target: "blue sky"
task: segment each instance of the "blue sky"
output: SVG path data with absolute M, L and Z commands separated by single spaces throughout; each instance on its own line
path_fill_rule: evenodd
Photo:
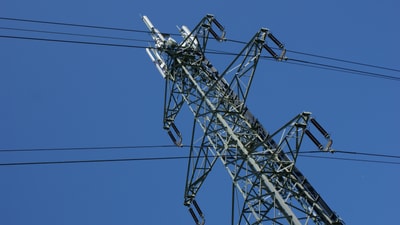
M 0 149 L 158 145 L 172 144 L 162 125 L 164 82 L 143 49 L 5 39 L 0 40 L 0 137 Z M 0 9 L 0 17 L 8 17 L 146 30 L 139 15 L 147 15 L 161 32 L 177 33 L 175 26 L 184 24 L 192 28 L 207 13 L 214 14 L 226 28 L 228 38 L 247 42 L 261 27 L 267 27 L 284 43 L 287 49 L 399 69 L 400 32 L 397 28 L 400 4 L 395 1 L 364 1 L 360 3 L 337 1 L 287 1 L 283 3 L 248 1 L 228 4 L 214 1 L 95 1 L 3 0 Z M 183 194 L 187 164 L 186 160 L 161 160 L 155 161 L 17 166 L 0 166 L 0 225 L 50 224 L 195 224 L 183 204 Z M 310 111 L 332 135 L 335 149 L 376 154 L 399 155 L 400 85 L 398 81 L 381 79 L 264 60 L 260 62 L 249 99 L 249 107 L 268 131 L 274 131 L 301 111 Z M 332 208 L 349 224 L 393 224 L 397 219 L 400 186 L 399 165 L 300 157 L 298 167 Z M 84 151 L 0 152 L 0 163 L 42 161 L 83 160 L 187 155 L 188 148 L 151 148 Z M 206 216 L 207 224 L 230 224 L 231 196 L 230 177 L 219 163 L 208 177 L 197 198 Z M 146 34 L 53 26 L 0 20 L 1 27 L 48 30 L 151 40 Z M 148 46 L 145 42 L 87 38 L 22 32 L 0 29 L 0 35 L 15 35 Z M 399 72 L 335 63 L 288 52 L 287 57 L 316 61 L 400 77 Z M 184 111 L 176 122 L 183 132 L 184 144 L 190 144 L 190 128 L 193 117 Z M 216 68 L 222 71 L 231 58 L 213 55 L 209 56 Z M 344 155 L 338 153 L 332 156 L 361 159 L 392 161 L 399 162 L 394 159 Z M 238 47 L 219 42 L 211 47 L 224 51 L 233 51 Z M 303 151 L 315 150 L 312 145 L 304 145 Z

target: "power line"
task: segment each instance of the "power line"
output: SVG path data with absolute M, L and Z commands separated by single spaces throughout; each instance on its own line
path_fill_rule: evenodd
M 329 60 L 334 61 L 351 64 L 368 67 L 385 70 L 396 72 L 400 72 L 400 69 L 391 68 L 387 67 L 370 64 L 359 62 L 348 60 L 338 58 L 327 56 L 325 56 L 317 54 L 309 53 L 298 51 L 287 49 L 286 48 L 286 52 L 289 52 L 302 55 L 309 56 L 317 58 L 325 59 Z M 231 39 L 227 39 L 227 41 L 235 43 L 243 44 L 247 44 L 247 42 Z M 272 49 L 279 50 L 279 49 L 275 47 L 271 47 Z
M 348 158 L 338 157 L 320 156 L 302 155 L 299 156 L 304 157 L 311 158 L 328 159 L 334 160 L 351 161 L 360 162 L 371 163 L 388 164 L 400 165 L 400 162 L 387 161 L 373 160 L 360 159 Z
M 299 62 L 298 65 L 307 66 L 329 70 L 342 72 L 347 73 L 360 75 L 391 80 L 400 81 L 400 77 L 391 76 L 383 74 L 370 72 L 342 67 L 325 64 L 308 61 L 296 59 L 288 59 L 291 61 Z M 89 45 L 105 46 L 118 47 L 132 48 L 143 49 L 148 48 L 148 47 L 137 45 L 118 44 L 97 42 L 81 41 L 59 39 L 39 38 L 35 37 L 17 36 L 0 35 L 0 38 L 15 39 L 27 40 L 36 41 L 42 41 L 64 43 L 80 44 Z M 214 50 L 210 51 L 205 52 L 209 54 L 226 55 L 237 55 L 236 53 L 222 52 Z M 262 57 L 265 59 L 271 59 L 271 57 Z M 296 64 L 295 62 L 291 64 Z
M 346 151 L 333 149 L 332 155 L 333 154 L 344 154 L 351 155 L 364 156 L 382 158 L 387 158 L 400 159 L 400 155 L 394 155 L 375 153 L 371 153 L 352 151 Z M 303 151 L 299 152 L 299 155 L 320 153 L 324 153 L 323 151 L 319 150 L 314 150 L 310 151 Z
M 29 29 L 18 28 L 8 27 L 0 27 L 0 29 L 5 30 L 19 31 L 28 32 L 38 33 L 51 34 L 62 35 L 75 36 L 82 37 L 99 38 L 106 39 L 119 40 L 130 41 L 145 42 L 149 42 L 148 40 L 129 38 L 125 38 L 112 36 L 96 35 L 83 34 L 67 32 L 58 32 L 45 30 Z
M 328 56 L 319 55 L 317 54 L 309 53 L 298 51 L 287 49 L 286 48 L 286 52 L 290 52 L 296 54 L 309 56 L 317 58 L 325 59 L 339 62 L 351 64 L 368 67 L 396 72 L 400 72 L 400 69 L 396 69 L 387 67 L 381 66 L 365 63 L 357 62 L 355 61 L 342 59 Z M 228 39 L 225 41 L 242 44 L 247 44 L 247 42 L 243 41 L 236 40 L 232 39 Z M 272 47 L 271 46 L 272 49 L 279 50 L 278 48 Z
M 166 144 L 162 145 L 137 145 L 115 146 L 100 146 L 78 147 L 66 147 L 44 148 L 20 148 L 0 149 L 0 153 L 26 152 L 33 152 L 54 151 L 73 151 L 96 150 L 104 150 L 127 149 L 145 149 L 168 148 L 190 148 L 190 145 L 185 145 L 178 147 L 173 144 Z M 361 155 L 365 156 L 391 158 L 400 159 L 400 156 L 396 155 L 381 154 L 375 153 L 371 153 L 352 151 L 334 150 L 333 153 L 349 154 L 354 155 Z M 319 150 L 313 150 L 311 151 L 303 151 L 299 152 L 299 154 L 322 153 L 326 153 Z M 202 146 L 193 146 L 193 148 L 199 148 Z
M 53 151 L 73 151 L 94 150 L 105 150 L 126 149 L 146 149 L 153 148 L 151 149 L 158 148 L 175 148 L 178 146 L 174 145 L 134 145 L 130 146 L 103 146 L 83 147 L 68 147 L 48 148 L 26 148 L 6 149 L 0 149 L 0 153 L 6 153 L 27 152 L 34 152 Z M 191 146 L 182 146 L 182 148 L 186 148 Z
M 398 69 L 397 69 L 386 67 L 370 64 L 353 61 L 336 58 L 332 57 L 315 54 L 302 52 L 298 51 L 291 50 L 287 50 L 287 52 L 309 56 L 326 59 L 334 61 L 342 62 L 350 64 L 352 64 L 369 67 L 385 70 L 393 71 L 396 72 L 400 72 L 400 70 Z
M 140 161 L 150 161 L 167 160 L 190 159 L 190 156 L 171 156 L 167 157 L 152 157 L 130 158 L 106 159 L 82 160 L 74 160 L 52 161 L 47 161 L 25 162 L 18 162 L 4 163 L 0 163 L 0 167 L 3 166 L 17 166 L 40 165 L 64 164 L 71 164 L 94 163 L 100 163 L 117 162 Z M 326 156 L 320 156 L 300 155 L 300 157 L 316 158 L 321 159 L 339 160 L 344 161 L 349 161 L 369 163 L 390 164 L 396 165 L 400 165 L 400 162 L 387 161 L 375 160 L 357 159 L 351 158 L 336 157 Z
M 300 65 L 306 64 L 307 65 L 311 65 L 315 66 L 319 68 L 337 71 L 340 71 L 358 75 L 367 76 L 378 78 L 387 79 L 396 81 L 400 81 L 400 77 L 397 77 L 383 74 L 353 69 L 344 67 L 336 66 L 320 63 L 309 61 L 291 58 L 287 60 L 300 63 Z
M 134 158 L 129 158 L 109 159 L 105 159 L 85 160 L 75 160 L 55 161 L 50 161 L 30 162 L 20 162 L 4 163 L 0 163 L 0 166 L 18 166 L 37 165 L 41 165 L 62 164 L 69 164 L 90 163 L 99 163 L 114 162 L 118 162 L 139 161 L 149 161 L 164 160 L 168 160 L 187 159 L 191 157 L 185 156 L 171 156 L 169 157 L 154 157 Z
M 135 158 L 105 159 L 83 160 L 52 161 L 21 162 L 1 163 L 0 162 L 0 166 L 13 166 L 36 165 L 64 164 L 91 163 L 119 162 L 134 161 L 166 160 L 181 159 L 190 159 L 190 156 L 171 156 L 169 157 L 151 157 Z M 28 152 L 51 151 L 70 151 L 93 150 L 101 150 L 124 149 L 134 149 L 175 148 L 178 146 L 174 145 L 132 145 L 130 146 L 108 146 L 86 147 L 74 147 L 44 148 L 28 148 L 6 149 L 0 149 L 0 152 L 4 153 L 7 152 Z M 387 161 L 350 158 L 338 157 L 326 156 L 304 155 L 311 153 L 321 153 L 321 151 L 304 151 L 299 153 L 299 157 L 303 157 L 325 159 L 348 161 L 371 163 L 388 164 L 400 164 L 400 162 Z M 400 156 L 384 154 L 369 153 L 350 151 L 335 150 L 334 154 L 335 153 L 369 156 L 370 157 L 380 157 L 400 159 Z M 190 145 L 184 145 L 183 148 L 190 148 Z M 195 148 L 200 148 L 200 146 L 192 146 Z
M 90 28 L 107 30 L 122 31 L 128 32 L 145 33 L 150 33 L 149 31 L 136 29 L 123 28 L 104 26 L 93 25 L 89 25 L 73 23 L 59 22 L 39 20 L 27 19 L 16 18 L 6 17 L 0 17 L 0 20 L 4 20 L 13 21 L 33 23 L 46 24 L 77 27 Z M 396 72 L 400 72 L 400 69 L 396 69 L 387 67 L 364 63 L 348 60 L 316 54 L 303 52 L 302 51 L 290 50 L 288 49 L 285 51 L 297 54 L 308 56 L 325 59 L 335 61 L 351 64 L 369 67 L 374 68 Z M 247 42 L 233 39 L 226 39 L 226 41 L 242 44 L 247 44 Z M 169 33 L 169 35 L 178 35 L 180 34 Z
M 371 153 L 367 153 L 351 151 L 334 150 L 335 153 L 351 154 L 354 155 L 362 155 L 367 156 L 380 157 L 393 158 L 400 159 L 400 156 L 393 155 L 381 154 Z
M 149 33 L 149 31 L 138 30 L 134 29 L 123 28 L 111 27 L 106 26 L 88 25 L 74 23 L 58 22 L 40 20 L 24 19 L 18 18 L 4 17 L 0 17 L 0 20 L 16 21 L 21 22 L 35 23 L 44 24 L 56 25 L 67 26 L 77 27 L 88 28 L 98 29 L 109 30 L 119 31 L 130 32 L 145 33 Z
M 391 80 L 400 81 L 400 77 L 393 76 L 377 73 L 343 67 L 303 60 L 293 58 L 289 58 L 286 62 L 290 64 L 316 68 L 347 73 Z M 93 45 L 104 46 L 119 47 L 138 48 L 142 49 L 147 47 L 136 45 L 119 44 L 109 43 L 69 40 L 32 37 L 20 36 L 2 35 L 0 38 L 17 39 L 37 41 L 42 41 L 77 44 Z M 127 40 L 144 42 L 147 40 L 127 38 L 122 38 L 110 36 L 92 35 L 63 32 L 58 32 L 39 30 L 4 27 L 0 27 L 0 29 L 15 30 L 20 31 L 35 32 L 51 34 L 73 35 L 74 36 L 86 37 L 105 38 L 117 40 Z M 7 20 L 14 20 L 19 21 L 41 23 L 71 26 L 87 27 L 92 28 L 105 29 L 129 31 L 139 31 L 141 30 L 132 30 L 123 28 L 103 27 L 99 26 L 65 23 L 45 21 L 30 20 L 13 18 L 8 18 L 0 17 L 0 19 Z M 400 70 L 383 67 L 351 61 L 334 58 L 296 51 L 290 51 L 294 53 L 306 55 L 332 60 L 378 68 L 400 72 Z M 236 55 L 238 54 L 224 51 L 212 50 L 208 50 L 207 54 L 230 55 Z M 245 42 L 228 39 L 231 42 L 243 43 Z M 271 59 L 271 57 L 264 57 L 263 58 Z M 149 33 L 146 31 L 140 31 L 145 33 Z
M 0 38 L 15 39 L 27 40 L 38 41 L 56 42 L 63 43 L 84 44 L 87 45 L 108 46 L 117 47 L 133 48 L 137 48 L 144 49 L 148 47 L 143 46 L 133 45 L 119 44 L 105 43 L 97 42 L 79 41 L 60 39 L 37 38 L 36 37 L 16 36 L 0 35 Z
M 396 81 L 400 81 L 400 77 L 392 76 L 384 74 L 371 72 L 343 67 L 320 63 L 292 58 L 288 58 L 285 62 L 285 63 L 302 66 L 315 68 L 328 70 L 330 71 L 334 71 L 358 75 L 371 77 L 385 79 Z M 269 60 L 274 60 L 274 58 L 270 57 L 266 57 L 265 56 L 261 57 L 261 58 Z

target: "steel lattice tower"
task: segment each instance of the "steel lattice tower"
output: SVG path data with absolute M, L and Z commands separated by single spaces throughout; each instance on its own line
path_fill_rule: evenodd
M 205 56 L 208 40 L 215 39 L 222 42 L 225 38 L 224 27 L 211 15 L 206 15 L 192 31 L 185 26 L 179 28 L 183 40 L 178 43 L 168 35 L 160 33 L 145 15 L 142 19 L 151 33 L 155 45 L 146 49 L 149 56 L 165 80 L 164 128 L 176 145 L 182 146 L 182 136 L 174 121 L 185 102 L 193 114 L 194 119 L 184 203 L 198 225 L 205 223 L 204 215 L 195 200 L 196 195 L 217 160 L 221 161 L 232 179 L 235 188 L 243 197 L 241 212 L 237 224 L 334 224 L 341 225 L 345 223 L 334 213 L 295 165 L 304 135 L 310 138 L 321 151 L 331 151 L 332 140 L 322 126 L 307 112 L 300 113 L 274 133 L 269 133 L 248 109 L 246 102 L 257 65 L 263 51 L 266 50 L 271 57 L 279 61 L 286 59 L 284 45 L 267 29 L 263 28 L 259 30 L 224 71 L 220 74 Z M 321 134 L 323 142 L 309 131 L 309 126 L 314 126 Z M 279 50 L 278 54 L 267 44 L 267 40 L 275 45 Z

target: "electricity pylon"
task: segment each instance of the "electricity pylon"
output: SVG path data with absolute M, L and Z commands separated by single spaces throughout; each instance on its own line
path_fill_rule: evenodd
M 146 51 L 165 80 L 164 126 L 172 140 L 178 146 L 182 146 L 182 136 L 174 121 L 185 102 L 194 116 L 189 163 L 184 198 L 184 202 L 197 225 L 205 224 L 205 217 L 195 199 L 198 192 L 215 163 L 219 158 L 232 179 L 234 187 L 242 196 L 240 215 L 237 219 L 236 224 L 288 224 L 292 225 L 309 224 L 344 224 L 342 220 L 335 214 L 295 165 L 303 139 L 306 135 L 322 151 L 331 151 L 332 139 L 324 128 L 307 112 L 300 113 L 275 132 L 269 133 L 249 110 L 246 103 L 258 62 L 264 49 L 273 58 L 278 61 L 286 60 L 284 45 L 267 29 L 261 28 L 236 56 L 223 72 L 219 73 L 206 57 L 207 41 L 214 39 L 220 42 L 225 41 L 225 29 L 212 15 L 206 15 L 192 31 L 184 25 L 179 30 L 183 39 L 179 44 L 172 37 L 158 31 L 146 16 L 141 17 L 148 28 L 155 43 L 153 47 L 148 47 Z M 309 126 L 314 126 L 319 132 L 319 138 L 310 132 Z M 275 44 L 274 48 L 270 47 L 269 42 Z

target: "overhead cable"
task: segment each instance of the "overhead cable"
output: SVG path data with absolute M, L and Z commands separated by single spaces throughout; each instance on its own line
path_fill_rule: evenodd
M 88 150 L 92 151 L 99 150 L 132 149 L 144 149 L 167 148 L 178 148 L 174 145 L 132 145 L 130 146 L 108 146 L 86 147 L 74 147 L 44 148 L 27 148 L 5 149 L 0 149 L 0 153 L 7 153 L 30 152 L 53 151 L 77 151 Z M 110 162 L 138 161 L 160 160 L 183 159 L 190 159 L 190 156 L 171 156 L 167 157 L 151 157 L 135 158 L 105 159 L 83 160 L 57 161 L 44 161 L 20 162 L 0 163 L 0 166 L 10 166 L 33 165 L 61 164 L 91 163 Z M 322 152 L 317 150 L 315 151 L 305 151 L 299 152 L 299 157 L 315 158 L 336 160 L 349 161 L 372 163 L 387 164 L 400 164 L 400 162 L 377 160 L 364 159 L 354 158 L 349 158 L 328 156 L 324 156 L 308 155 L 311 153 L 320 153 Z M 384 154 L 370 153 L 351 151 L 334 150 L 336 151 L 334 153 L 368 156 L 369 157 L 380 157 L 389 158 L 400 159 L 400 156 Z M 189 148 L 192 146 L 184 145 L 183 148 Z M 200 148 L 200 146 L 193 146 L 193 148 Z
M 167 157 L 151 157 L 131 158 L 127 158 L 105 159 L 81 160 L 73 160 L 51 161 L 40 161 L 22 162 L 18 162 L 0 163 L 0 167 L 11 166 L 19 166 L 40 165 L 63 164 L 71 164 L 94 163 L 102 163 L 117 162 L 140 161 L 147 161 L 170 160 L 174 160 L 189 159 L 193 157 L 187 156 L 169 156 Z M 359 159 L 339 157 L 325 156 L 301 155 L 298 156 L 303 157 L 314 158 L 325 159 L 336 160 L 357 162 L 372 163 L 385 164 L 400 165 L 400 162 L 373 160 Z
M 400 77 L 393 76 L 380 73 L 366 71 L 339 66 L 316 62 L 293 58 L 289 58 L 284 62 L 291 64 L 322 69 L 347 73 L 384 79 L 400 81 Z M 144 49 L 146 46 L 126 44 L 109 43 L 86 41 L 58 39 L 35 37 L 7 35 L 0 35 L 0 38 L 16 39 L 38 41 L 43 41 L 65 43 L 92 45 L 102 46 L 121 47 Z M 82 34 L 67 32 L 57 32 L 44 30 L 28 29 L 8 27 L 0 27 L 0 29 L 30 32 L 53 34 L 84 37 L 99 38 L 104 38 L 116 40 L 146 42 L 146 40 L 141 39 L 125 38 L 113 36 L 95 35 Z M 0 20 L 6 20 L 24 22 L 38 23 L 58 25 L 100 29 L 115 30 L 148 33 L 148 31 L 128 29 L 124 28 L 109 27 L 68 23 L 36 20 L 14 18 L 4 17 L 0 17 Z M 391 68 L 356 62 L 352 61 L 335 58 L 297 51 L 287 50 L 289 52 L 336 61 L 371 67 L 379 69 L 389 70 L 395 72 L 400 72 L 400 70 Z M 212 50 L 208 50 L 207 54 L 230 55 L 236 55 L 238 54 L 224 51 Z M 228 41 L 234 42 L 242 44 L 246 42 L 236 40 L 228 39 Z M 271 57 L 262 56 L 265 59 L 270 59 Z
M 341 153 L 345 154 L 360 155 L 367 156 L 380 157 L 391 158 L 395 158 L 400 159 L 400 156 L 392 155 L 383 154 L 371 153 L 360 152 L 352 151 L 335 150 L 333 151 L 336 153 Z
M 33 23 L 46 24 L 77 27 L 90 28 L 107 30 L 124 31 L 128 32 L 145 33 L 150 33 L 149 31 L 136 29 L 124 28 L 113 27 L 107 26 L 89 25 L 73 23 L 59 22 L 39 20 L 27 19 L 7 17 L 0 17 L 0 20 L 16 21 L 21 22 Z M 319 58 L 335 61 L 352 64 L 369 67 L 385 70 L 389 70 L 395 72 L 400 72 L 400 69 L 386 67 L 370 64 L 364 63 L 348 60 L 316 54 L 293 50 L 287 49 L 286 51 L 288 52 Z M 247 44 L 247 42 L 233 39 L 226 39 L 226 41 L 242 44 Z M 170 33 L 169 35 L 180 35 L 178 34 Z
M 197 149 L 202 147 L 201 146 L 197 146 L 183 145 L 178 148 L 176 145 L 170 144 L 162 144 L 158 145 L 129 145 L 121 146 L 98 146 L 76 147 L 65 147 L 43 148 L 16 148 L 0 149 L 0 153 L 7 153 L 30 152 L 54 151 L 73 151 L 96 150 L 106 150 L 127 149 L 146 149 L 169 148 L 177 148 L 177 149 L 184 148 L 188 148 L 192 147 Z M 400 159 L 400 155 L 393 155 L 376 153 L 372 153 L 352 151 L 336 150 L 336 149 L 332 151 L 335 153 L 348 154 L 355 155 L 359 155 L 372 157 L 376 157 L 393 158 Z M 310 151 L 300 151 L 299 154 L 305 154 L 326 153 L 319 150 L 314 150 Z M 204 148 L 208 146 L 203 146 Z
M 140 30 L 125 28 L 121 28 L 104 26 L 92 25 L 88 25 L 73 23 L 57 22 L 40 20 L 24 19 L 18 18 L 4 17 L 0 17 L 0 20 L 16 21 L 21 22 L 33 23 L 48 24 L 53 25 L 70 26 L 75 27 L 90 28 L 108 30 L 120 31 L 129 32 L 146 33 L 150 33 L 147 31 Z
M 312 158 L 327 159 L 334 160 L 351 161 L 360 162 L 371 163 L 388 164 L 400 165 L 400 162 L 387 161 L 375 160 L 359 159 L 349 158 L 339 157 L 323 156 L 305 155 L 299 155 L 302 157 Z
M 96 163 L 117 162 L 138 161 L 146 161 L 167 160 L 188 159 L 188 156 L 171 156 L 169 157 L 153 157 L 133 158 L 128 158 L 108 159 L 104 159 L 84 160 L 75 160 L 55 161 L 46 161 L 26 162 L 18 162 L 4 163 L 0 163 L 0 167 L 3 166 L 19 166 L 36 165 L 40 165 L 61 164 L 68 164 L 89 163 Z
M 350 64 L 352 64 L 369 67 L 385 70 L 393 71 L 396 72 L 400 72 L 400 69 L 397 69 L 386 67 L 370 64 L 353 61 L 336 58 L 332 57 L 315 54 L 308 53 L 297 51 L 291 50 L 287 50 L 287 52 L 289 52 L 302 55 L 311 56 L 313 57 L 326 59 L 334 61 L 342 62 Z
M 382 74 L 348 68 L 337 66 L 308 61 L 290 58 L 288 61 L 294 61 L 293 65 L 294 64 L 298 63 L 298 65 L 315 67 L 317 68 L 347 73 L 378 78 L 387 79 L 389 80 L 400 81 L 400 77 L 398 77 Z M 36 41 L 42 41 L 64 43 L 80 44 L 89 45 L 105 46 L 118 47 L 131 48 L 144 49 L 148 47 L 138 45 L 118 44 L 98 42 L 80 41 L 72 40 L 58 39 L 40 38 L 34 37 L 18 36 L 0 35 L 0 38 L 15 39 L 27 40 Z M 213 51 L 206 52 L 209 54 L 228 55 L 238 55 L 235 53 Z M 262 57 L 265 59 L 271 59 L 271 57 Z
M 308 65 L 317 68 L 330 70 L 344 72 L 359 75 L 372 77 L 385 79 L 397 81 L 400 81 L 400 77 L 392 76 L 379 73 L 370 72 L 361 70 L 354 69 L 338 66 L 320 63 L 309 61 L 291 58 L 287 58 L 290 64 L 290 61 L 297 62 L 292 64 L 294 64 L 298 63 L 298 65 L 303 65 L 307 66 Z
M 135 145 L 127 146 L 129 145 L 125 146 L 107 146 L 77 147 L 72 147 L 40 148 L 25 148 L 5 149 L 0 149 L 0 153 L 6 153 L 27 152 L 33 152 L 52 151 L 72 151 L 93 150 L 105 150 L 126 149 L 147 149 L 152 148 L 150 149 L 161 148 L 176 148 L 176 145 Z M 188 146 L 181 146 L 184 147 L 190 147 Z
M 81 37 L 98 38 L 107 39 L 118 40 L 131 41 L 144 42 L 148 42 L 148 40 L 140 39 L 129 38 L 125 38 L 113 36 L 95 35 L 83 34 L 67 32 L 58 32 L 45 30 L 31 29 L 16 28 L 10 27 L 0 27 L 0 29 L 4 30 L 19 31 L 37 33 L 52 34 L 59 35 L 76 36 Z
M 18 36 L 0 35 L 0 38 L 17 39 L 27 40 L 38 41 L 43 41 L 54 42 L 65 43 L 82 44 L 89 45 L 108 46 L 116 47 L 133 48 L 139 48 L 143 49 L 148 48 L 144 46 L 132 45 L 120 44 L 104 43 L 98 42 L 78 41 L 73 40 L 57 39 L 40 38 L 34 37 Z

